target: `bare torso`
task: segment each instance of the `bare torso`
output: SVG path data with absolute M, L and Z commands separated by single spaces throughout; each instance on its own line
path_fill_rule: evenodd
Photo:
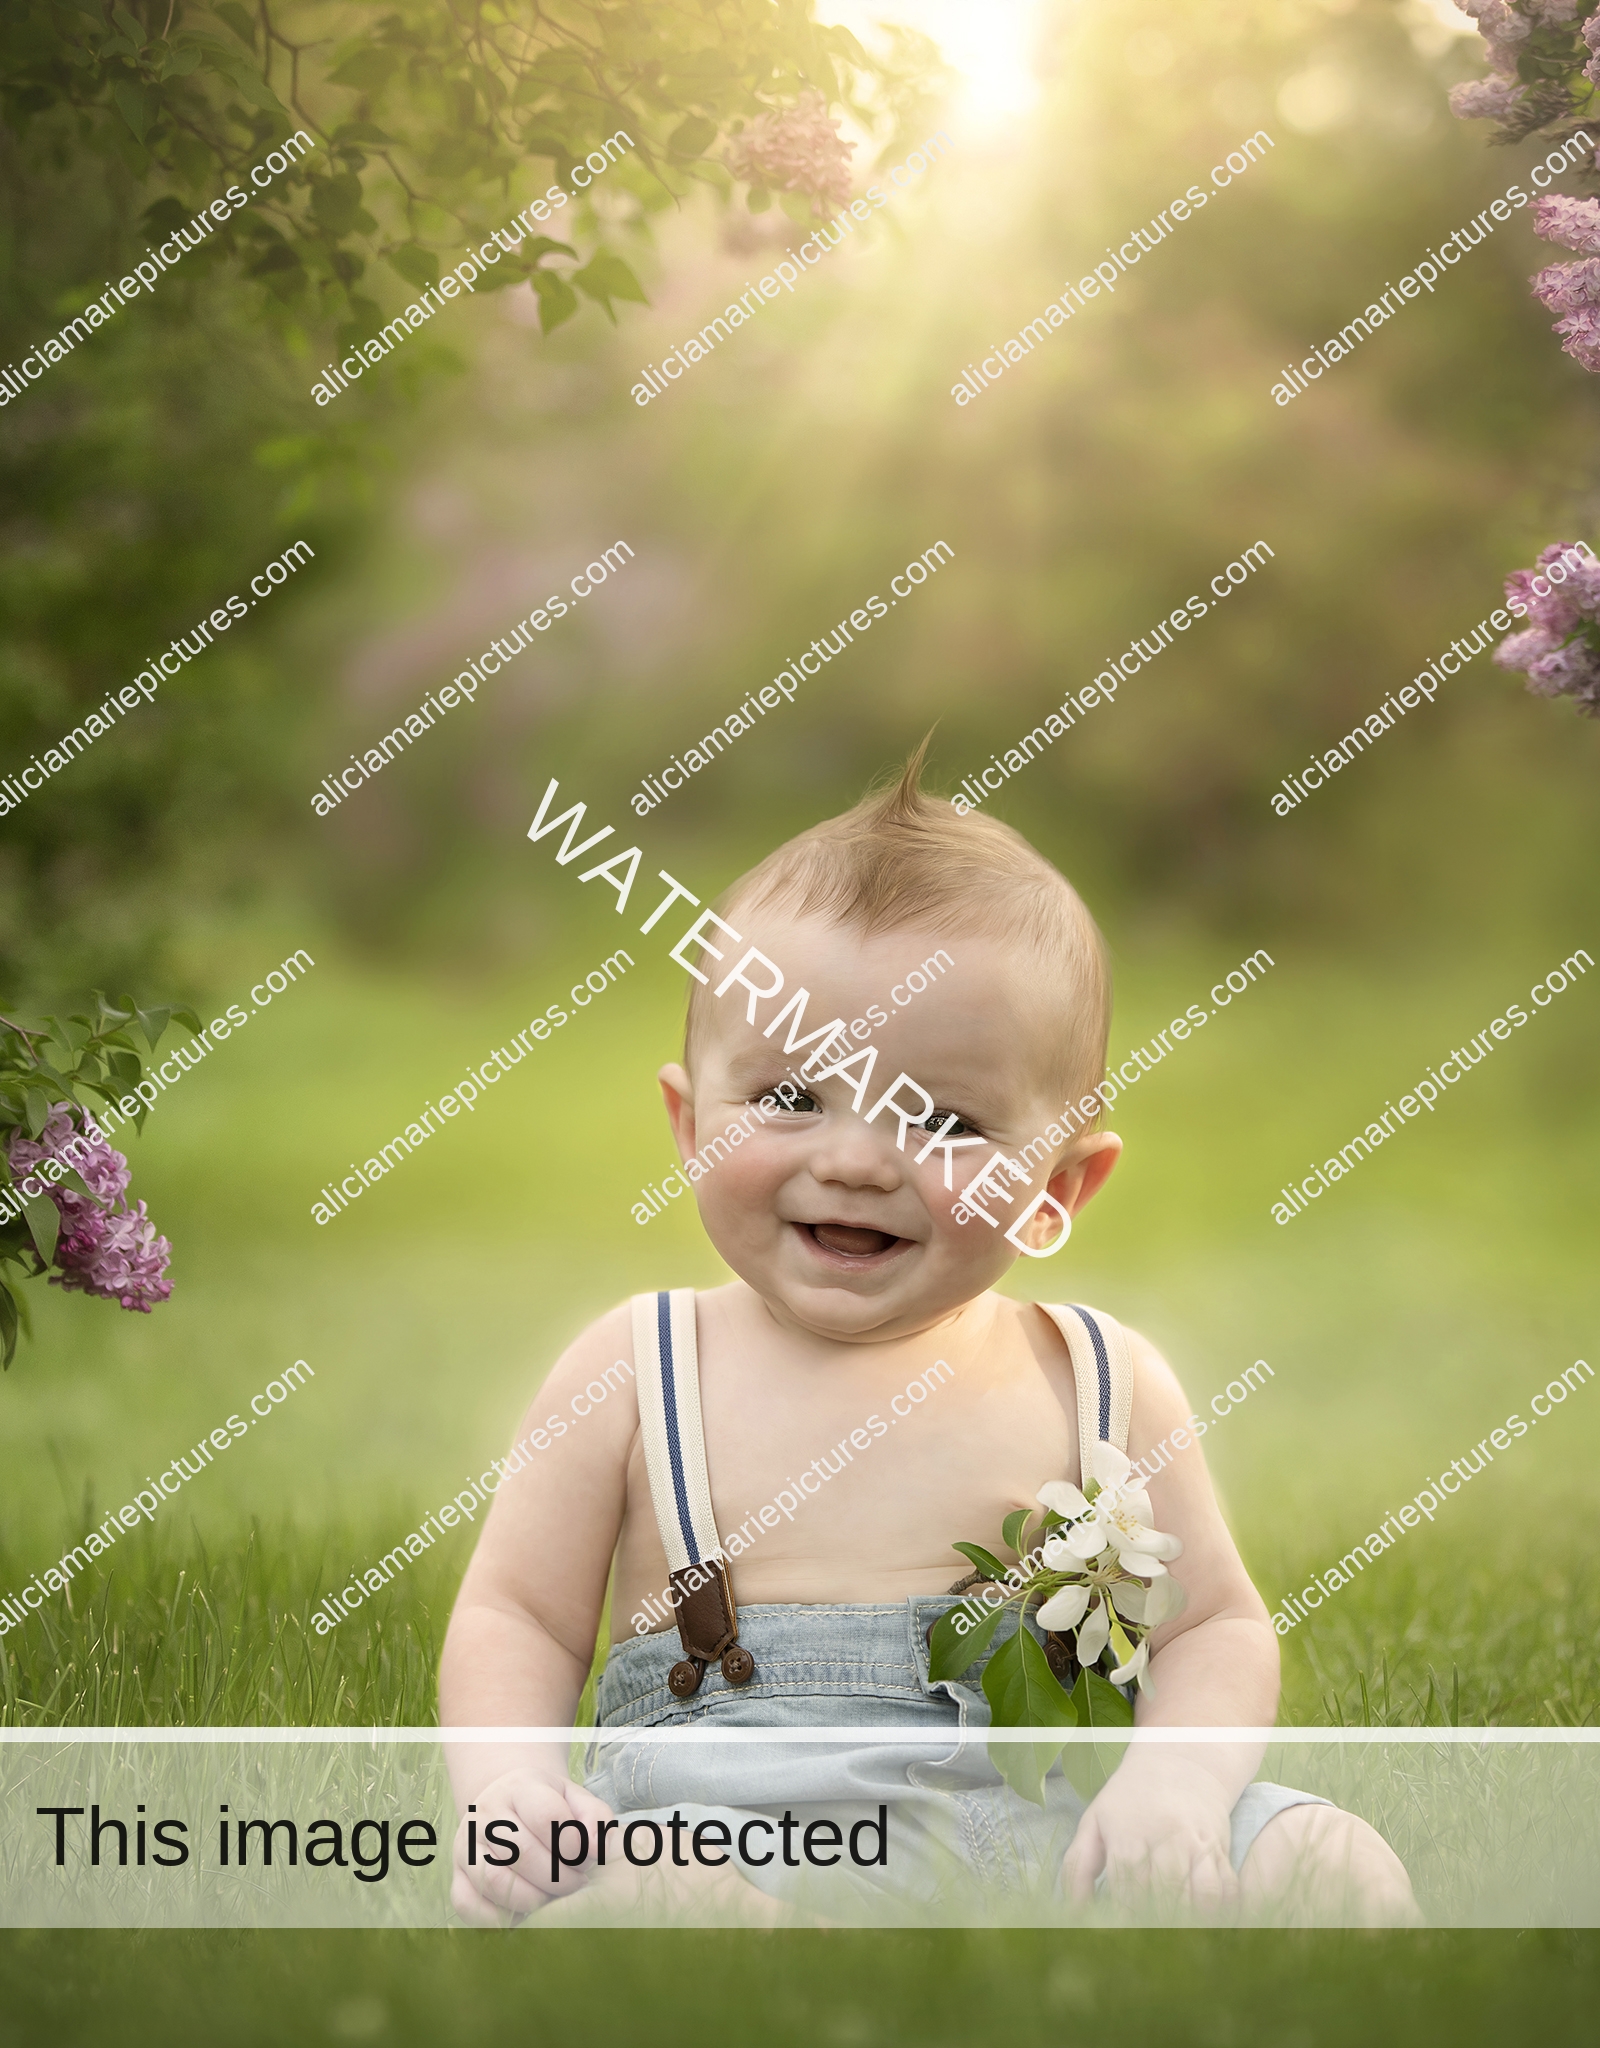
M 1000 1552 L 999 1525 L 1010 1509 L 1031 1504 L 1042 1482 L 1078 1474 L 1074 1384 L 1066 1344 L 1043 1311 L 987 1293 L 934 1330 L 881 1345 L 838 1344 L 783 1329 L 745 1286 L 735 1283 L 696 1298 L 700 1381 L 712 1499 L 738 1605 L 896 1601 L 946 1589 L 969 1568 L 951 1541 L 972 1539 Z M 628 1453 L 624 1520 L 615 1561 L 612 1640 L 629 1640 L 648 1595 L 661 1602 L 669 1579 L 637 1433 Z

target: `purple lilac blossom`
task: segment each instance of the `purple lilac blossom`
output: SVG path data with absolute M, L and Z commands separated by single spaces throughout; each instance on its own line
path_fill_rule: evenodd
M 1509 636 L 1495 649 L 1492 659 L 1499 665 L 1512 671 L 1527 671 L 1535 661 L 1557 649 L 1561 644 L 1559 638 L 1539 628 L 1530 628 Z
M 1549 311 L 1559 314 L 1570 314 L 1585 308 L 1600 306 L 1600 258 L 1593 257 L 1579 262 L 1553 264 L 1536 274 L 1529 282 L 1533 293 Z
M 1503 120 L 1521 103 L 1525 89 L 1513 78 L 1492 75 L 1489 79 L 1459 83 L 1450 88 L 1448 100 L 1451 112 L 1458 118 L 1467 119 L 1482 118 Z
M 849 203 L 851 190 L 848 160 L 856 145 L 842 139 L 836 122 L 829 118 L 823 94 L 813 89 L 803 94 L 793 107 L 757 116 L 732 142 L 727 162 L 735 177 L 754 186 L 801 193 L 813 198 L 815 212 L 837 211 Z
M 1543 238 L 1560 243 L 1583 256 L 1600 256 L 1600 200 L 1548 193 L 1533 203 L 1534 231 Z
M 1583 25 L 1584 42 L 1592 54 L 1589 62 L 1584 68 L 1584 77 L 1594 83 L 1600 83 L 1600 12 L 1589 18 Z
M 1578 639 L 1540 658 L 1527 669 L 1529 691 L 1546 696 L 1571 695 L 1593 714 L 1596 696 L 1600 691 L 1600 660 L 1585 639 Z
M 74 1106 L 64 1102 L 54 1105 L 37 1141 L 17 1130 L 7 1150 L 13 1174 L 21 1179 L 46 1159 L 60 1160 L 78 1172 L 94 1199 L 59 1184 L 46 1190 L 62 1217 L 51 1284 L 117 1301 L 125 1309 L 148 1313 L 152 1306 L 171 1297 L 171 1284 L 164 1275 L 172 1253 L 169 1241 L 157 1236 L 143 1200 L 130 1210 L 126 1200 L 129 1175 L 126 1159 L 109 1145 L 91 1118 L 83 1113 L 82 1129 L 74 1119 Z
M 1576 607 L 1567 596 L 1548 588 L 1543 595 L 1535 593 L 1532 587 L 1535 578 L 1547 582 L 1537 569 L 1516 572 L 1506 580 L 1507 599 L 1520 607 L 1534 626 L 1558 640 L 1569 634 L 1579 624 L 1579 615 Z
M 1582 544 L 1557 542 L 1547 546 L 1538 557 L 1538 567 L 1547 583 L 1560 587 L 1567 601 L 1581 617 L 1600 622 L 1600 561 Z
M 1563 337 L 1561 347 L 1586 369 L 1592 372 L 1600 372 L 1600 308 L 1587 306 L 1577 310 L 1555 323 L 1553 331 Z

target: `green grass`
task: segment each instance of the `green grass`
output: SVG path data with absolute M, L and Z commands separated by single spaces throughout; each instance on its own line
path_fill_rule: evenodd
M 502 2036 L 573 2048 L 598 2040 L 682 2048 L 752 2032 L 776 2048 L 866 2048 L 883 2041 L 939 2048 L 1005 2039 L 1034 2048 L 1091 2033 L 1172 2043 L 1177 2048 L 1388 2048 L 1388 2044 L 1445 2041 L 1460 2045 L 1589 2041 L 1600 1983 L 1600 1945 L 1593 1937 L 1557 1934 L 1383 1935 L 864 1934 L 659 1934 L 503 1936 L 309 1933 L 296 1936 L 16 1934 L 0 1937 L 1 2040 L 10 2048 L 42 2042 L 232 2043 L 241 2048 L 281 2048 L 281 2043 L 461 2044 Z

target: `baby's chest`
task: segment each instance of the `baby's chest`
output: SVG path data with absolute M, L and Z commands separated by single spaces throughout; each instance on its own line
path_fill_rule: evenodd
M 775 1400 L 759 1413 L 727 1411 L 706 1416 L 709 1475 L 719 1524 L 739 1525 L 752 1515 L 796 1528 L 801 1518 L 859 1536 L 893 1527 L 926 1535 L 997 1542 L 999 1520 L 1014 1506 L 1032 1504 L 1040 1484 L 1076 1473 L 1076 1430 L 1053 1389 L 1036 1373 L 1020 1384 L 965 1388 L 951 1376 L 913 1384 L 869 1403 L 846 1404 Z

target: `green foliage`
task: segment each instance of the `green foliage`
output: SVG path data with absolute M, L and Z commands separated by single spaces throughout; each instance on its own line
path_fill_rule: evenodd
M 951 1608 L 936 1621 L 930 1639 L 930 1679 L 937 1681 L 958 1678 L 989 1646 L 1005 1612 L 1005 1605 L 995 1605 L 986 1612 L 982 1619 L 962 1631 L 957 1625 L 959 1618 L 971 1621 L 962 1608 Z
M 979 1544 L 963 1541 L 952 1544 L 952 1548 L 967 1558 L 984 1578 L 991 1580 L 999 1580 L 1004 1578 L 1007 1568 L 994 1554 Z
M 298 0 L 250 9 L 231 0 L 209 12 L 156 0 L 72 8 L 26 0 L 9 24 L 0 93 L 25 168 L 35 171 L 92 155 L 119 165 L 130 179 L 161 184 L 159 225 L 175 226 L 234 185 L 248 200 L 217 233 L 218 259 L 264 286 L 260 312 L 284 331 L 309 322 L 361 338 L 382 316 L 359 285 L 376 255 L 411 282 L 428 282 L 420 257 L 446 262 L 480 241 L 553 180 L 597 243 L 602 227 L 573 174 L 593 151 L 616 162 L 607 187 L 626 196 L 623 218 L 634 223 L 681 198 L 709 168 L 703 161 L 728 129 L 813 87 L 860 110 L 875 96 L 889 119 L 916 89 L 916 71 L 875 65 L 848 31 L 812 21 L 809 6 L 691 4 L 651 9 L 627 0 L 572 0 L 552 6 L 406 0 L 384 15 Z M 613 318 L 613 299 L 643 300 L 643 289 L 620 253 L 601 246 L 578 275 L 578 288 Z M 483 277 L 479 290 L 500 291 L 532 275 L 538 259 L 520 248 Z M 273 176 L 268 151 L 291 136 L 290 167 Z

